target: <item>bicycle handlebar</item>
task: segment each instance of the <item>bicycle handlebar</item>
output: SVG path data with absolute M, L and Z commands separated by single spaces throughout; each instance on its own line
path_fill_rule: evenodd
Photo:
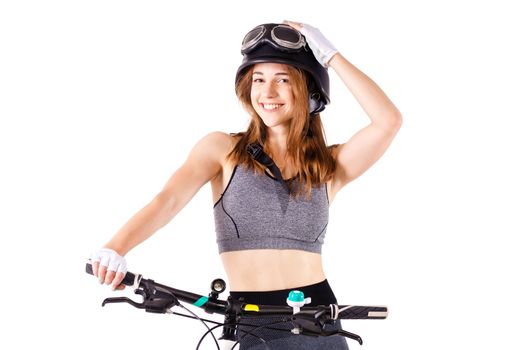
M 156 282 L 152 280 L 145 279 L 140 275 L 129 272 L 127 272 L 122 283 L 127 286 L 134 286 L 137 281 L 138 283 L 137 287 L 144 287 L 149 284 L 153 286 L 159 291 L 171 293 L 178 299 L 182 301 L 204 309 L 208 312 L 212 313 L 225 314 L 228 302 L 220 299 L 212 300 L 208 297 L 201 295 L 177 289 Z M 383 306 L 359 306 L 339 305 L 340 313 L 339 311 L 337 319 L 386 319 L 388 312 L 387 307 Z M 293 308 L 288 306 L 258 305 L 243 303 L 241 310 L 243 316 L 258 315 L 293 315 Z M 301 312 L 317 311 L 321 308 L 329 309 L 329 306 L 321 306 L 307 307 L 301 307 Z M 90 263 L 86 263 L 86 273 L 93 275 L 92 267 Z
M 299 325 L 305 335 L 326 336 L 336 334 L 342 335 L 355 340 L 362 344 L 361 338 L 357 335 L 341 330 L 335 332 L 324 332 L 324 324 L 334 322 L 338 319 L 385 319 L 388 314 L 387 307 L 378 306 L 329 305 L 309 306 L 301 307 L 298 312 L 294 312 L 294 308 L 287 306 L 261 305 L 250 304 L 230 297 L 226 300 L 218 299 L 218 295 L 227 288 L 225 282 L 219 279 L 213 281 L 211 293 L 207 296 L 196 294 L 161 284 L 149 279 L 145 279 L 139 274 L 127 272 L 121 283 L 127 286 L 135 286 L 135 293 L 143 296 L 143 302 L 139 303 L 125 297 L 107 298 L 103 301 L 102 306 L 111 303 L 119 303 L 124 302 L 148 312 L 159 313 L 171 313 L 171 307 L 180 305 L 179 300 L 203 309 L 208 313 L 215 313 L 223 315 L 230 319 L 235 320 L 240 316 L 247 317 L 274 316 L 288 317 L 295 324 Z M 88 262 L 85 269 L 86 273 L 93 274 L 92 265 Z

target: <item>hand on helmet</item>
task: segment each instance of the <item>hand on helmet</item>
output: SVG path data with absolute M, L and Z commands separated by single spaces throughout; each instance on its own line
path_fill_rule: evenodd
M 108 248 L 102 248 L 92 254 L 91 258 L 92 264 L 93 276 L 98 277 L 100 284 L 104 283 L 107 285 L 111 285 L 112 289 L 122 289 L 125 287 L 120 285 L 120 284 L 124 278 L 127 271 L 127 266 L 125 258 L 113 250 Z
M 338 51 L 325 37 L 320 31 L 320 30 L 310 25 L 302 23 L 289 21 L 284 21 L 285 24 L 289 25 L 304 35 L 308 44 L 312 50 L 314 55 L 319 62 L 326 68 L 327 68 L 330 60 Z

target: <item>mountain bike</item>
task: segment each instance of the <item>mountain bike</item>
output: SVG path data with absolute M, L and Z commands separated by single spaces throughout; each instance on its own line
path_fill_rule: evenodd
M 206 336 L 211 335 L 219 350 L 221 350 L 217 339 L 213 333 L 215 329 L 222 327 L 222 334 L 219 340 L 226 340 L 231 346 L 230 350 L 235 348 L 243 337 L 252 336 L 257 338 L 265 345 L 265 349 L 271 350 L 263 338 L 257 336 L 254 332 L 262 328 L 287 332 L 291 331 L 272 327 L 277 325 L 291 322 L 293 326 L 292 333 L 316 337 L 335 336 L 342 336 L 357 341 L 361 346 L 363 342 L 359 335 L 341 329 L 333 330 L 327 330 L 327 325 L 333 325 L 337 320 L 348 319 L 386 319 L 389 310 L 384 306 L 324 305 L 310 307 L 304 306 L 308 301 L 301 291 L 291 291 L 287 301 L 288 306 L 262 305 L 251 304 L 235 299 L 230 296 L 225 300 L 219 299 L 219 295 L 227 288 L 224 279 L 214 279 L 211 284 L 211 290 L 208 296 L 201 295 L 167 286 L 145 278 L 138 274 L 127 272 L 122 284 L 133 287 L 135 294 L 142 296 L 142 302 L 137 302 L 126 297 L 117 297 L 107 298 L 102 302 L 102 306 L 112 303 L 126 303 L 150 313 L 171 314 L 199 320 L 208 328 L 197 344 L 196 349 L 198 350 Z M 181 302 L 187 303 L 205 310 L 207 313 L 225 315 L 224 323 L 202 318 L 184 306 Z M 241 318 L 257 318 L 270 316 L 273 320 L 278 317 L 279 321 L 256 326 L 240 322 Z M 171 309 L 176 306 L 183 308 L 188 314 L 177 313 Z M 89 261 L 86 265 L 86 272 L 93 275 L 92 266 Z M 248 331 L 239 329 L 239 325 L 253 328 Z M 214 324 L 212 328 L 207 324 Z

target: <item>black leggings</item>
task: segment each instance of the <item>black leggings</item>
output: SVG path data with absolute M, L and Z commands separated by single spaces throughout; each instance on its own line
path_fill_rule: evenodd
M 286 331 L 268 329 L 264 328 L 258 329 L 253 332 L 255 336 L 247 335 L 240 340 L 240 350 L 256 350 L 267 349 L 258 337 L 265 340 L 270 349 L 289 350 L 299 350 L 304 349 L 313 350 L 317 349 L 330 350 L 348 350 L 346 341 L 342 336 L 319 337 L 315 337 L 300 335 L 294 335 L 290 331 L 293 327 L 292 322 L 280 322 L 281 318 L 271 317 L 259 317 L 257 318 L 241 318 L 240 323 L 249 324 L 255 326 L 260 326 L 273 323 L 270 327 L 284 330 Z M 288 294 L 291 290 L 299 290 L 303 292 L 306 298 L 310 297 L 311 301 L 310 306 L 337 304 L 336 298 L 327 280 L 311 285 L 282 290 L 263 292 L 230 292 L 231 296 L 236 299 L 243 299 L 244 302 L 248 303 L 268 305 L 286 305 L 286 301 Z M 240 339 L 245 333 L 254 329 L 254 327 L 246 326 L 239 326 L 238 335 Z M 341 329 L 340 323 L 338 320 L 334 326 L 327 325 L 327 330 Z

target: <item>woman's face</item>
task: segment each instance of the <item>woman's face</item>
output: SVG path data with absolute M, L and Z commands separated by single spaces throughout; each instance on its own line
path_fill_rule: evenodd
M 254 109 L 261 118 L 267 127 L 272 127 L 280 125 L 288 125 L 292 117 L 290 112 L 292 111 L 294 100 L 288 66 L 284 64 L 272 63 L 260 63 L 255 65 L 252 73 L 251 102 Z

